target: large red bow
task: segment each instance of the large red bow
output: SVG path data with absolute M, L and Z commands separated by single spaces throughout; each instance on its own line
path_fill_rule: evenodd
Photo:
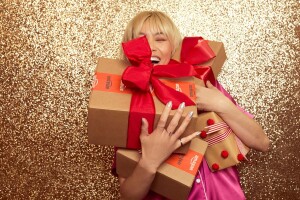
M 150 89 L 151 84 L 155 94 L 160 101 L 165 104 L 170 101 L 172 101 L 173 105 L 172 109 L 176 109 L 183 101 L 188 106 L 196 104 L 184 94 L 173 89 L 167 86 L 158 79 L 164 77 L 171 78 L 175 78 L 191 76 L 196 76 L 197 74 L 192 65 L 185 63 L 174 63 L 166 65 L 158 65 L 154 67 L 151 61 L 151 49 L 145 36 L 143 36 L 122 44 L 124 52 L 127 57 L 133 66 L 127 67 L 122 76 L 122 81 L 125 86 L 132 89 L 133 93 L 132 94 L 128 124 L 128 129 L 127 148 L 139 148 L 140 146 L 139 136 L 141 128 L 141 118 L 143 117 L 147 119 L 149 124 L 149 132 L 153 132 L 153 128 L 155 113 L 155 107 Z
M 186 37 L 183 39 L 181 52 L 180 59 L 181 62 L 186 63 L 193 65 L 195 65 L 194 68 L 197 73 L 196 77 L 199 78 L 205 82 L 205 84 L 208 79 L 213 85 L 217 84 L 212 70 L 210 66 L 206 66 L 200 65 L 208 61 L 216 56 L 215 54 L 209 46 L 207 40 L 205 40 L 201 37 Z

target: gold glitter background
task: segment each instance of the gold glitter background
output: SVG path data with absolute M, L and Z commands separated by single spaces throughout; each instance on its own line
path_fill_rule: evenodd
M 219 77 L 220 82 L 237 100 L 239 104 L 255 115 L 257 120 L 264 128 L 271 140 L 272 144 L 269 153 L 261 153 L 253 151 L 249 154 L 250 161 L 239 166 L 242 185 L 248 199 L 300 199 L 300 175 L 299 98 L 300 32 L 300 5 L 298 1 L 286 0 L 246 0 L 219 1 L 165 0 L 149 1 L 130 0 L 103 1 L 89 0 L 33 0 L 29 1 L 15 0 L 2 0 L 0 4 L 0 40 L 1 54 L 0 68 L 0 110 L 1 114 L 0 129 L 0 199 L 118 199 L 118 182 L 110 173 L 113 148 L 89 145 L 87 141 L 87 110 L 92 78 L 98 57 L 117 58 L 120 41 L 126 24 L 136 13 L 142 10 L 158 9 L 169 14 L 184 36 L 200 35 L 207 39 L 224 42 L 228 58 Z

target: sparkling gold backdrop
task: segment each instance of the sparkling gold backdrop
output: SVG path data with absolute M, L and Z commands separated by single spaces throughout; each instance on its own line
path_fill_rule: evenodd
M 33 0 L 29 1 L 5 0 L 0 2 L 0 45 L 1 49 L 0 74 L 0 134 L 0 199 L 118 199 L 118 181 L 109 173 L 113 151 L 112 147 L 104 147 L 89 145 L 87 141 L 87 109 L 92 78 L 98 57 L 117 58 L 119 45 L 126 23 L 139 11 L 157 9 L 168 13 L 185 36 L 200 35 L 207 39 L 224 42 L 228 58 L 219 77 L 220 81 L 245 109 L 254 114 L 272 141 L 269 153 L 260 153 L 253 151 L 249 156 L 250 161 L 239 166 L 242 185 L 248 199 L 295 199 L 300 198 L 299 117 L 299 69 L 300 61 L 299 56 L 300 6 L 298 1 L 286 0 L 269 1 L 261 0 L 243 1 L 239 0 L 225 1 L 208 0 L 204 1 L 178 0 L 143 1 L 133 0 L 104 1 L 88 0 Z

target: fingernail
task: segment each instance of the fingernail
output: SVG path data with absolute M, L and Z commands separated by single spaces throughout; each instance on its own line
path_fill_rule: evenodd
M 196 136 L 199 136 L 200 134 L 199 130 L 197 133 L 196 131 Z
M 185 106 L 185 102 L 182 102 L 179 107 L 181 109 L 183 109 Z
M 172 101 L 170 101 L 167 103 L 167 107 L 170 108 L 172 107 Z
M 192 111 L 190 111 L 188 115 L 189 117 L 189 119 L 191 119 L 193 115 L 194 112 Z

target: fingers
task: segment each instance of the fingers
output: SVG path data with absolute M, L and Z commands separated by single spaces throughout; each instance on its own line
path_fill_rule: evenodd
M 200 132 L 194 132 L 194 133 L 182 138 L 177 140 L 176 145 L 176 149 L 184 145 L 189 142 L 194 138 L 200 135 Z
M 167 131 L 169 134 L 173 133 L 178 125 L 180 119 L 183 113 L 183 111 L 185 106 L 185 102 L 184 102 L 180 104 L 178 109 L 177 110 L 170 123 L 167 129 Z
M 171 101 L 167 103 L 164 109 L 163 113 L 162 113 L 157 125 L 157 128 L 161 129 L 162 131 L 166 125 L 167 120 L 169 116 L 169 114 L 171 110 L 172 106 L 172 102 Z
M 206 83 L 207 88 L 214 89 L 215 89 L 217 88 L 213 85 L 212 85 L 210 81 L 208 80 Z
M 145 136 L 149 134 L 148 131 L 148 125 L 149 127 L 148 121 L 144 118 L 142 118 L 141 134 L 141 136 Z
M 179 127 L 173 135 L 174 137 L 179 138 L 185 130 L 188 125 L 189 124 L 194 113 L 193 112 L 194 111 L 189 112 L 188 114 L 183 121 Z

